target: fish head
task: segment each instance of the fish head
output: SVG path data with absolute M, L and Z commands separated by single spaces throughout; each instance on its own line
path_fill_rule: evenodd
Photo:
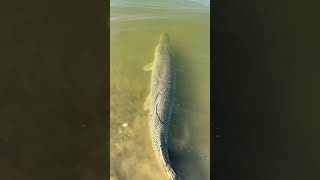
M 168 33 L 164 32 L 166 33 L 161 34 L 160 38 L 159 43 L 164 44 L 168 44 L 170 40 L 169 37 Z

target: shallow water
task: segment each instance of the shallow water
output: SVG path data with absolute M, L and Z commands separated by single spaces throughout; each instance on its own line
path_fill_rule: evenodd
M 143 71 L 143 66 L 147 64 L 153 60 L 156 44 L 162 32 L 167 32 L 170 37 L 173 56 L 177 65 L 177 80 L 176 99 L 169 140 L 170 159 L 177 174 L 185 180 L 202 179 L 209 179 L 210 175 L 210 125 L 210 57 L 209 43 L 210 33 L 209 0 L 203 0 L 194 1 L 188 0 L 162 1 L 130 0 L 111 0 L 111 32 L 110 36 L 111 66 L 111 87 L 110 91 L 111 117 L 110 125 L 111 129 L 111 159 L 111 180 L 143 179 L 160 180 L 168 179 L 156 160 L 152 149 L 148 124 L 148 112 L 143 110 L 143 103 L 149 92 L 151 74 Z

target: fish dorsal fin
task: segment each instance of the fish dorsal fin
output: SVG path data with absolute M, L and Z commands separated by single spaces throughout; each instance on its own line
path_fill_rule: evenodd
M 151 71 L 153 67 L 153 62 L 152 62 L 148 64 L 143 67 L 143 70 L 146 71 Z
M 145 100 L 144 104 L 143 105 L 143 109 L 145 110 L 149 110 L 150 108 L 150 95 L 151 97 L 150 93 Z

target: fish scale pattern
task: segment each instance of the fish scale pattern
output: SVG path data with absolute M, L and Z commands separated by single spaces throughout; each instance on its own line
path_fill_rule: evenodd
M 160 38 L 159 44 L 156 49 L 155 58 L 152 71 L 151 86 L 150 110 L 149 115 L 149 122 L 152 142 L 153 148 L 157 157 L 161 164 L 164 168 L 170 180 L 174 180 L 178 179 L 174 171 L 171 166 L 169 158 L 168 149 L 168 139 L 171 116 L 174 101 L 175 91 L 175 83 L 176 79 L 174 63 L 170 56 L 169 46 L 168 41 L 163 42 Z

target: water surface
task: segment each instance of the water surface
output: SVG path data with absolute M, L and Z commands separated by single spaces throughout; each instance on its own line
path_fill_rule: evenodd
M 177 65 L 177 87 L 176 100 L 169 140 L 170 158 L 177 173 L 185 180 L 202 179 L 209 179 L 210 140 L 210 102 L 210 57 L 209 45 L 210 33 L 209 1 L 205 0 L 191 1 L 192 0 L 158 1 L 132 0 L 128 1 L 120 0 L 111 0 L 111 33 L 110 37 L 111 57 L 111 88 L 110 92 L 111 116 L 110 126 L 111 130 L 111 180 L 143 179 L 162 180 L 167 178 L 157 161 L 151 146 L 150 134 L 148 124 L 148 112 L 143 110 L 143 104 L 149 92 L 151 74 L 143 71 L 143 66 L 153 61 L 156 44 L 162 32 L 167 32 L 170 36 L 173 55 Z

